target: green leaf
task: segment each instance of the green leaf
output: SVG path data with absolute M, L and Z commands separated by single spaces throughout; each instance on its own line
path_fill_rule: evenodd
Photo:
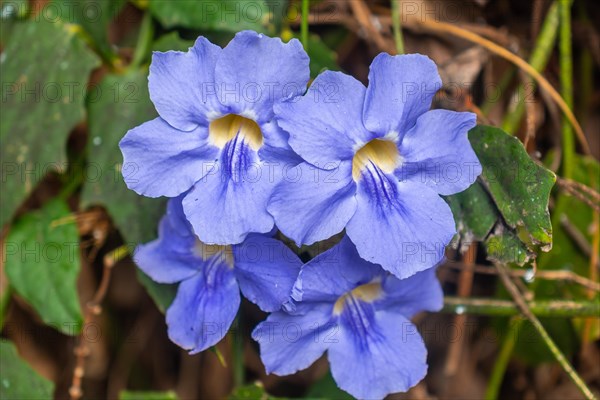
M 514 229 L 523 227 L 530 245 L 539 245 L 544 252 L 550 250 L 552 245 L 552 227 L 548 207 L 550 193 L 556 179 L 555 175 L 549 170 L 533 161 L 526 152 L 520 141 L 498 128 L 486 126 L 478 126 L 469 131 L 469 139 L 483 167 L 481 180 L 490 194 L 507 225 Z
M 149 10 L 161 23 L 165 28 L 181 27 L 208 30 L 217 30 L 235 32 L 248 29 L 260 32 L 266 32 L 269 25 L 273 23 L 266 1 L 256 0 L 251 1 L 243 0 L 223 0 L 183 1 L 159 0 L 149 0 Z
M 480 241 L 485 239 L 492 229 L 498 218 L 498 212 L 493 202 L 488 194 L 479 181 L 477 181 L 463 192 L 450 196 L 446 197 L 457 223 L 457 229 L 465 239 L 465 241 L 470 242 L 474 239 Z
M 0 340 L 0 369 L 1 373 L 0 382 L 0 398 L 4 400 L 16 400 L 35 399 L 46 400 L 53 398 L 54 385 L 52 382 L 42 377 L 20 358 L 14 345 L 8 341 Z
M 235 388 L 227 400 L 282 400 L 285 398 L 276 397 L 269 395 L 265 390 L 261 382 L 257 382 L 257 383 L 249 385 L 242 386 Z
M 10 286 L 36 310 L 44 322 L 66 334 L 74 335 L 80 331 L 83 320 L 77 293 L 77 279 L 80 269 L 79 239 L 76 223 L 67 205 L 62 200 L 54 199 L 49 202 L 41 209 L 25 214 L 15 222 L 10 231 L 5 243 L 6 255 L 5 269 Z
M 474 184 L 465 191 L 445 198 L 452 210 L 461 240 L 468 243 L 474 239 L 484 241 L 488 252 L 488 258 L 495 261 L 523 265 L 536 256 L 538 250 L 547 251 L 552 248 L 552 228 L 548 208 L 549 197 L 556 178 L 553 173 L 531 159 L 520 142 L 500 129 L 487 126 L 478 126 L 469 131 L 469 139 L 483 167 L 483 173 Z
M 137 391 L 122 391 L 119 395 L 119 400 L 178 400 L 176 393 L 171 391 L 165 392 Z
M 72 128 L 84 118 L 83 97 L 90 72 L 98 63 L 98 59 L 77 36 L 71 26 L 60 23 L 52 23 L 43 20 L 17 23 L 11 33 L 11 38 L 0 59 L 1 74 L 2 116 L 0 126 L 3 192 L 11 195 L 3 196 L 0 214 L 0 226 L 9 221 L 17 208 L 48 171 L 55 169 L 63 169 L 67 159 L 65 149 L 66 140 Z
M 165 199 L 153 199 L 141 196 L 126 187 L 121 173 L 122 157 L 118 144 L 128 130 L 156 117 L 156 112 L 149 98 L 147 83 L 147 71 L 133 70 L 121 75 L 106 75 L 95 90 L 91 91 L 87 98 L 88 106 L 89 139 L 87 144 L 88 162 L 86 169 L 86 181 L 81 196 L 81 204 L 84 208 L 93 205 L 101 205 L 107 209 L 114 222 L 132 248 L 139 244 L 155 238 L 159 219 L 164 212 Z
M 308 42 L 308 49 L 307 53 L 310 58 L 310 69 L 311 77 L 315 77 L 324 70 L 329 70 L 338 71 L 340 68 L 337 62 L 337 54 L 324 43 L 318 35 L 310 35 Z
M 58 19 L 67 22 L 80 25 L 89 35 L 98 51 L 108 57 L 115 55 L 108 39 L 108 26 L 111 20 L 116 17 L 125 4 L 125 0 L 82 0 L 78 1 L 66 0 L 53 0 L 52 3 L 45 7 L 45 18 L 51 20 Z
M 172 50 L 179 51 L 188 51 L 188 49 L 194 45 L 194 40 L 187 40 L 183 39 L 179 36 L 178 32 L 175 31 L 168 34 L 162 36 L 155 41 L 152 46 L 152 51 L 157 51 L 164 52 Z
M 523 265 L 527 262 L 531 255 L 530 255 L 526 246 L 513 232 L 507 231 L 501 226 L 499 226 L 499 231 L 495 233 L 486 240 L 485 243 L 488 259 L 502 263 L 514 263 L 519 265 Z

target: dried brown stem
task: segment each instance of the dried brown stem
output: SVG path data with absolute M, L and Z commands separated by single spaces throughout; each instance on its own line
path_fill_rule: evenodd
M 92 322 L 95 316 L 100 315 L 102 311 L 101 303 L 106 295 L 114 265 L 128 253 L 127 246 L 122 246 L 105 255 L 103 262 L 103 269 L 101 281 L 92 299 L 85 306 L 83 328 Z M 85 329 L 83 329 L 79 337 L 78 344 L 74 350 L 76 361 L 73 373 L 72 381 L 69 393 L 71 400 L 79 400 L 83 395 L 81 385 L 85 372 L 85 361 L 90 352 L 85 335 Z
M 560 280 L 573 282 L 593 291 L 600 292 L 600 284 L 577 274 L 572 271 L 562 270 L 537 270 L 533 276 L 537 279 L 552 280 Z M 498 275 L 497 270 L 489 266 L 481 265 L 474 265 L 472 268 L 475 273 L 489 275 Z M 525 270 L 510 270 L 508 274 L 512 277 L 517 277 L 527 279 L 529 278 L 530 272 Z M 460 270 L 466 267 L 461 263 L 447 263 L 442 266 L 444 268 L 451 268 Z

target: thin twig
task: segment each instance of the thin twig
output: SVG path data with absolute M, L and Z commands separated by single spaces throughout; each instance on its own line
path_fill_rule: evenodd
M 381 51 L 385 51 L 393 55 L 396 51 L 395 46 L 390 46 L 390 44 L 381 34 L 379 29 L 373 24 L 373 16 L 364 0 L 353 0 L 349 2 L 353 13 L 361 26 L 367 35 Z
M 594 395 L 568 361 L 549 335 L 544 327 L 532 311 L 524 298 L 512 281 L 506 267 L 498 262 L 496 266 L 498 270 L 505 287 L 512 297 L 521 312 L 530 322 L 538 332 L 559 364 L 563 367 L 564 370 L 573 382 L 587 399 L 595 399 Z M 592 304 L 597 305 L 597 303 Z
M 91 323 L 95 316 L 99 315 L 102 311 L 101 304 L 106 294 L 110 281 L 112 269 L 116 263 L 129 253 L 128 247 L 124 245 L 108 253 L 103 260 L 103 271 L 100 284 L 93 297 L 86 305 L 83 328 L 78 340 L 78 344 L 73 351 L 76 357 L 75 369 L 74 367 L 71 386 L 69 392 L 71 400 L 78 400 L 84 395 L 81 387 L 82 380 L 85 374 L 85 360 L 90 352 L 84 332 L 87 325 Z
M 464 268 L 460 270 L 460 275 L 458 285 L 458 296 L 467 300 L 471 293 L 474 273 L 473 269 L 475 262 L 477 247 L 477 243 L 473 241 L 465 253 L 463 261 Z M 459 367 L 464 343 L 466 339 L 465 335 L 461 335 L 459 340 L 452 342 L 449 349 L 444 371 L 445 375 L 450 377 L 455 375 Z M 467 320 L 467 315 L 463 314 L 457 314 L 454 318 L 454 324 L 458 327 L 459 331 L 463 331 Z
M 513 277 L 518 277 L 530 281 L 534 278 L 536 279 L 570 281 L 593 291 L 600 292 L 600 284 L 577 274 L 572 271 L 564 270 L 538 270 L 532 275 L 530 271 L 524 270 L 509 270 L 509 274 Z M 490 275 L 498 275 L 497 269 L 492 268 L 484 265 L 474 265 L 472 268 L 475 273 Z M 465 268 L 464 264 L 458 263 L 447 263 L 442 265 L 442 267 L 458 269 L 462 269 Z
M 511 62 L 531 76 L 538 84 L 541 88 L 547 92 L 557 104 L 574 128 L 585 154 L 591 155 L 591 151 L 584 133 L 572 111 L 565 102 L 565 101 L 544 76 L 524 60 L 506 49 L 487 39 L 474 33 L 452 24 L 430 20 L 422 20 L 416 19 L 409 19 L 405 25 L 415 27 L 422 28 L 429 31 L 440 32 L 446 34 L 450 34 L 480 45 L 499 56 Z
M 561 178 L 557 180 L 557 185 L 566 192 L 584 203 L 594 210 L 600 211 L 600 204 L 599 200 L 594 198 L 590 199 L 585 194 L 578 190 L 574 185 L 565 182 L 569 181 Z
M 583 192 L 593 198 L 593 200 L 600 202 L 600 193 L 595 190 L 594 189 L 579 182 L 558 176 L 557 179 L 557 183 L 560 185 L 573 188 L 573 190 L 579 190 Z

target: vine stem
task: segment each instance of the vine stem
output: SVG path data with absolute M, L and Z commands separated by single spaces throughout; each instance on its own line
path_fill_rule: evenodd
M 555 44 L 559 25 L 559 12 L 557 2 L 554 2 L 549 9 L 544 20 L 540 33 L 537 37 L 536 42 L 529 59 L 529 62 L 533 68 L 540 72 L 544 70 L 546 66 Z M 525 111 L 525 102 L 530 100 L 526 99 L 527 95 L 524 84 L 519 84 L 517 91 L 517 100 L 506 115 L 502 124 L 502 128 L 506 131 L 512 134 L 518 127 Z
M 401 21 L 401 17 L 400 0 L 391 0 L 392 12 L 392 23 L 393 27 L 394 39 L 396 46 L 397 54 L 404 54 L 405 50 L 404 51 L 404 46 L 402 30 Z
M 564 0 L 559 2 L 560 28 L 560 40 L 559 44 L 560 56 L 560 71 L 561 93 L 569 109 L 573 107 L 573 78 L 572 55 L 571 22 L 571 12 L 572 0 Z M 574 165 L 575 147 L 572 128 L 567 119 L 563 118 L 562 127 L 562 148 L 563 163 L 562 174 L 567 180 L 572 178 Z
M 309 0 L 302 0 L 301 23 L 301 41 L 304 47 L 305 51 L 308 51 L 309 25 L 308 23 L 309 17 Z
M 442 312 L 462 314 L 473 314 L 491 316 L 515 316 L 520 314 L 520 310 L 514 301 L 479 298 L 466 298 L 462 297 L 446 296 L 444 299 L 444 305 Z M 557 300 L 555 301 L 531 301 L 526 303 L 533 315 L 541 317 L 558 317 L 562 318 L 581 317 L 597 317 L 600 313 L 600 303 L 593 301 L 567 301 Z
M 154 33 L 154 28 L 151 14 L 148 12 L 146 12 L 142 20 L 139 31 L 137 45 L 136 45 L 132 60 L 128 68 L 135 69 L 140 67 L 146 58 L 150 50 Z

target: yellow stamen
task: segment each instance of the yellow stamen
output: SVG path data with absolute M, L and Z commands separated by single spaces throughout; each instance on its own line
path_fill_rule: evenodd
M 214 145 L 220 148 L 224 147 L 226 143 L 233 139 L 238 134 L 249 144 L 252 149 L 258 150 L 263 143 L 263 137 L 260 129 L 257 123 L 250 119 L 234 114 L 229 114 L 214 120 L 209 124 L 209 141 Z
M 194 250 L 194 254 L 200 257 L 205 261 L 215 256 L 221 257 L 223 261 L 225 261 L 228 266 L 232 268 L 234 264 L 233 257 L 232 247 L 228 245 L 224 245 L 208 244 L 204 243 L 197 239 L 196 240 Z
M 385 173 L 391 173 L 398 165 L 400 161 L 400 156 L 396 144 L 390 140 L 380 139 L 374 139 L 366 144 L 356 152 L 353 158 L 352 169 L 352 176 L 355 181 L 359 180 L 363 169 L 368 166 L 371 162 L 381 169 Z
M 369 303 L 374 301 L 380 298 L 382 293 L 381 286 L 381 282 L 376 281 L 361 285 L 346 293 L 339 298 L 334 305 L 333 311 L 335 315 L 339 315 L 342 311 L 347 300 L 351 297 Z

